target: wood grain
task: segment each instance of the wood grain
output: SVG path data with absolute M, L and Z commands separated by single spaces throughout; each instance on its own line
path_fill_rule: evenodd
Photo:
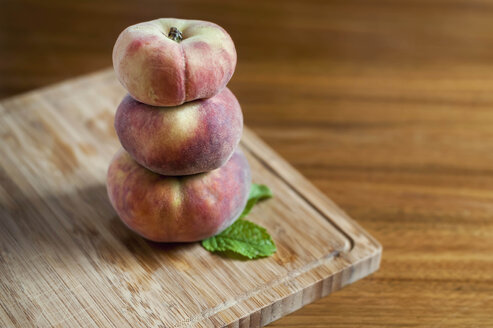
M 105 187 L 106 171 L 112 156 L 120 147 L 112 126 L 114 112 L 125 92 L 111 70 L 80 78 L 40 91 L 35 91 L 0 102 L 0 113 L 3 118 L 0 131 L 3 140 L 0 151 L 4 155 L 0 160 L 0 277 L 0 326 L 24 326 L 173 327 L 260 327 L 375 271 L 380 263 L 381 246 L 358 226 L 343 212 L 246 128 L 241 143 L 251 166 L 254 182 L 267 184 L 276 196 L 274 200 L 262 204 L 249 218 L 267 228 L 276 242 L 278 251 L 271 257 L 255 261 L 232 260 L 208 253 L 198 244 L 160 244 L 147 242 L 125 227 L 109 204 Z
M 382 243 L 385 249 L 381 269 L 375 274 L 273 323 L 277 327 L 493 327 L 492 307 L 493 263 L 493 154 L 493 111 L 493 0 L 443 0 L 261 1 L 204 1 L 122 0 L 71 2 L 66 1 L 0 0 L 0 95 L 7 96 L 111 65 L 111 47 L 119 31 L 128 25 L 160 16 L 175 16 L 208 19 L 223 25 L 234 37 L 239 56 L 238 68 L 230 84 L 242 105 L 247 125 L 324 193 L 334 200 Z

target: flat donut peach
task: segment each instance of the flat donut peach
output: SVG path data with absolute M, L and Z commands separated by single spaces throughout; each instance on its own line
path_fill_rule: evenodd
M 219 94 L 211 98 L 199 100 L 174 107 L 154 107 L 139 102 L 127 95 L 120 104 L 115 115 L 115 129 L 122 145 L 139 164 L 156 173 L 171 176 L 194 174 L 213 170 L 223 165 L 232 155 L 240 140 L 243 126 L 243 118 L 241 108 L 236 98 L 228 88 L 224 88 Z
M 119 80 L 134 99 L 147 104 L 157 106 L 176 106 L 193 100 L 212 97 L 224 88 L 233 75 L 236 66 L 237 56 L 234 44 L 228 33 L 218 25 L 206 21 L 163 18 L 133 25 L 127 28 L 120 34 L 113 48 L 113 66 Z
M 159 175 L 147 170 L 135 162 L 127 152 L 120 150 L 114 157 L 109 167 L 107 177 L 107 191 L 112 205 L 123 222 L 132 230 L 147 239 L 158 242 L 190 242 L 202 240 L 218 233 L 225 229 L 239 217 L 246 204 L 251 183 L 251 175 L 248 163 L 244 155 L 240 151 L 236 151 L 229 161 L 219 169 L 209 172 L 190 176 L 172 177 Z

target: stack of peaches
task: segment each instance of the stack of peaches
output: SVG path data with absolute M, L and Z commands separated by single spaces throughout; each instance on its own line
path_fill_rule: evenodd
M 188 242 L 202 240 L 218 233 L 225 229 L 239 217 L 246 203 L 251 183 L 251 175 L 248 163 L 242 152 L 237 149 L 242 132 L 243 120 L 240 105 L 233 94 L 226 86 L 235 70 L 237 56 L 233 41 L 226 31 L 216 24 L 204 21 L 172 19 L 158 19 L 128 27 L 119 35 L 113 50 L 113 65 L 118 78 L 128 92 L 118 107 L 115 117 L 115 128 L 123 149 L 117 152 L 108 168 L 107 189 L 111 203 L 122 220 L 129 228 L 149 240 L 161 242 Z

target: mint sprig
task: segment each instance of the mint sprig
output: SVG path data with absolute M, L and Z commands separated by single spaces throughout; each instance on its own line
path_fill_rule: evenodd
M 259 226 L 252 222 L 242 219 L 238 219 L 229 227 L 219 234 L 202 241 L 203 247 L 209 251 L 214 252 L 223 252 L 230 251 L 241 255 L 251 259 L 268 256 L 272 254 L 276 251 L 276 247 L 270 236 L 264 228 Z
M 231 257 L 237 257 L 233 255 L 239 255 L 251 259 L 255 259 L 272 255 L 276 250 L 275 244 L 266 229 L 252 222 L 243 219 L 252 209 L 255 204 L 260 200 L 272 197 L 272 193 L 268 187 L 264 185 L 252 184 L 247 203 L 240 217 L 230 226 L 219 234 L 211 237 L 202 241 L 202 246 L 207 250 L 211 252 L 220 252 L 225 255 Z

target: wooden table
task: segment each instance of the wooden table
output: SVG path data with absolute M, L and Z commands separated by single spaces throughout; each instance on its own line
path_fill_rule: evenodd
M 236 42 L 239 59 L 236 73 L 230 85 L 242 104 L 247 124 L 326 194 L 333 199 L 384 245 L 382 268 L 377 273 L 274 323 L 272 327 L 380 327 L 384 326 L 429 327 L 492 327 L 493 321 L 493 121 L 493 1 L 472 0 L 396 1 L 214 1 L 210 3 L 194 0 L 184 2 L 148 1 L 54 1 L 0 0 L 0 98 L 111 65 L 111 50 L 118 33 L 127 25 L 161 16 L 173 16 L 211 20 L 226 28 Z

